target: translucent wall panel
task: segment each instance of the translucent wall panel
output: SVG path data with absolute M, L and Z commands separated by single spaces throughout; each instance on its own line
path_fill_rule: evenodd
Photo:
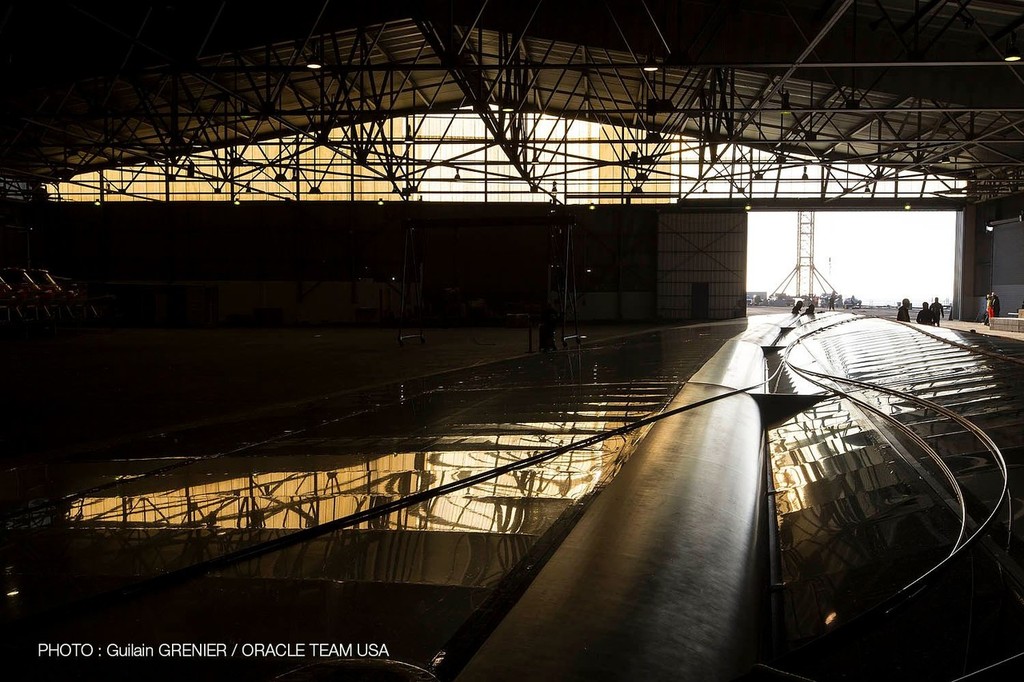
M 907 170 L 834 162 L 822 165 L 815 157 L 728 144 L 702 144 L 691 138 L 638 128 L 530 114 L 514 115 L 492 110 L 488 123 L 475 112 L 466 110 L 445 114 L 405 116 L 355 127 L 337 127 L 325 134 L 298 135 L 215 150 L 202 150 L 184 158 L 82 174 L 50 189 L 58 199 L 81 201 L 196 200 L 229 201 L 261 200 L 450 201 L 596 203 L 669 203 L 681 199 L 823 198 L 851 194 L 881 197 L 914 197 L 944 193 L 963 184 Z

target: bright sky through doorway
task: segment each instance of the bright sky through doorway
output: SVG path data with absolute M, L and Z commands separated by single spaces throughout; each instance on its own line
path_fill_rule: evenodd
M 824 211 L 815 213 L 815 267 L 845 297 L 853 295 L 872 305 L 894 304 L 904 297 L 910 298 L 916 306 L 926 299 L 947 302 L 952 299 L 956 213 L 951 211 L 849 212 Z M 748 265 L 747 290 L 771 292 L 781 284 L 795 266 L 797 257 L 796 242 L 797 218 L 796 212 L 752 212 L 748 217 Z M 788 294 L 795 294 L 794 285 L 790 283 Z

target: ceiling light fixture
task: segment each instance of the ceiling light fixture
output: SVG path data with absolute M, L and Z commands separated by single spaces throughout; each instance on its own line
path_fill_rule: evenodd
M 305 63 L 306 68 L 313 70 L 321 70 L 324 66 L 324 62 L 321 49 L 317 49 L 318 46 L 313 46 L 312 53 Z
M 1013 30 L 1010 35 L 1003 59 L 1006 62 L 1017 62 L 1021 60 L 1021 52 L 1016 42 L 1016 34 Z
M 649 55 L 648 56 L 642 67 L 642 70 L 649 73 L 655 72 L 659 70 L 659 67 L 653 56 Z
M 790 100 L 790 94 L 787 90 L 783 89 L 780 93 L 781 99 L 781 115 L 788 115 L 792 113 L 791 109 Z
M 801 179 L 805 181 L 809 180 L 809 177 L 807 169 L 806 165 L 805 167 L 804 165 Z

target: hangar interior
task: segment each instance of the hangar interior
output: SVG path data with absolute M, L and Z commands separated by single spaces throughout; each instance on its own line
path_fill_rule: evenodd
M 1024 7 L 1009 0 L 586 1 L 396 0 L 365 5 L 324 0 L 276 8 L 221 2 L 22 4 L 0 6 L 0 339 L 9 370 L 0 431 L 4 658 L 24 678 L 371 680 L 811 679 L 1013 679 L 1024 661 L 1024 578 L 1020 478 L 1024 301 L 1024 71 L 1018 39 Z M 894 312 L 755 310 L 745 295 L 750 211 L 957 212 L 953 302 L 942 328 L 897 323 Z M 1004 302 L 986 330 L 976 316 L 992 291 Z

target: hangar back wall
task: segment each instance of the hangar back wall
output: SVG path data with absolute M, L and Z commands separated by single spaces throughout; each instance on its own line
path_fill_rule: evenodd
M 1001 315 L 1014 314 L 1024 303 L 1024 233 L 1024 196 L 1014 196 L 969 207 L 964 213 L 962 225 L 958 226 L 956 284 L 964 302 L 962 319 L 974 320 L 977 314 L 984 306 L 984 295 L 993 290 L 1001 297 Z M 989 230 L 985 227 L 990 223 L 997 223 Z
M 397 310 L 406 228 L 410 221 L 427 221 L 432 227 L 416 231 L 423 252 L 424 296 L 435 314 L 458 298 L 465 316 L 467 303 L 486 304 L 489 315 L 499 316 L 522 305 L 542 305 L 565 251 L 553 238 L 548 204 L 487 204 L 283 202 L 108 203 L 101 206 L 74 203 L 34 205 L 24 213 L 23 222 L 31 226 L 32 265 L 115 291 L 139 321 L 161 324 L 209 324 L 251 318 L 255 310 L 278 310 L 281 323 L 383 321 Z M 575 220 L 573 243 L 582 318 L 607 320 L 654 319 L 720 319 L 743 314 L 741 300 L 745 292 L 746 214 L 741 211 L 696 212 L 641 206 L 584 207 L 556 208 L 563 223 L 570 210 Z M 24 266 L 25 236 L 7 232 L 0 244 L 3 263 Z

